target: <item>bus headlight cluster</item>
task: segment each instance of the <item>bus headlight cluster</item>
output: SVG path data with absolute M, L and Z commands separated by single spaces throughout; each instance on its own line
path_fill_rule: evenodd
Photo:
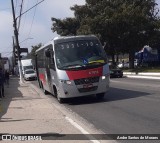
M 70 85 L 71 85 L 71 81 L 69 80 L 60 80 L 60 82 Z
M 102 76 L 102 80 L 105 80 L 106 78 L 106 76 Z

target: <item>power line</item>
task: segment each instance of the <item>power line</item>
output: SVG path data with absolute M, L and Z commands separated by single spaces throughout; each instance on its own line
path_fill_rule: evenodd
M 15 14 L 17 10 L 17 0 L 16 0 L 15 9 Z
M 22 14 L 23 15 L 35 7 L 34 15 L 33 16 L 30 29 L 28 34 L 28 38 L 29 37 L 32 29 L 33 23 L 35 16 L 37 6 L 45 0 L 41 0 L 39 3 L 38 0 L 37 1 L 37 3 L 33 6 L 24 12 L 19 15 L 16 19 L 21 18 Z
M 25 14 L 24 19 L 23 25 L 21 27 L 21 31 L 22 33 L 26 22 L 26 18 L 27 14 Z M 27 10 L 28 8 L 29 0 L 27 0 L 27 5 L 26 3 L 27 6 Z M 25 3 L 24 4 L 25 6 Z
M 32 20 L 31 26 L 29 31 L 28 36 L 29 37 L 32 29 L 33 23 L 35 16 L 37 5 L 36 6 L 34 12 L 34 14 Z M 37 0 L 37 4 L 38 2 L 38 0 Z
M 27 10 L 21 14 L 21 16 L 29 11 L 44 1 L 45 0 L 43 0 L 39 2 L 38 3 Z M 16 19 L 20 17 L 18 15 L 18 17 Z
M 18 26 L 18 31 L 19 31 L 21 19 L 21 17 L 23 5 L 24 0 L 22 0 L 20 8 L 20 14 Z

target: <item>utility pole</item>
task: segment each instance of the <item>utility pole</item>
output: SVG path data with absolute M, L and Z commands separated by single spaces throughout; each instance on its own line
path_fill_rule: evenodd
M 21 84 L 23 82 L 22 75 L 21 59 L 20 56 L 20 49 L 18 36 L 17 23 L 15 15 L 14 5 L 13 0 L 11 0 L 12 9 L 13 17 L 13 21 L 14 25 L 13 23 L 14 30 L 15 44 L 16 49 L 17 48 L 18 62 L 19 71 L 20 79 Z

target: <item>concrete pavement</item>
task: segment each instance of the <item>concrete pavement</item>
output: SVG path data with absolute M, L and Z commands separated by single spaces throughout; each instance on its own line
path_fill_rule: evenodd
M 109 141 L 100 141 L 96 140 L 91 136 L 86 136 L 89 132 L 78 124 L 75 121 L 68 117 L 62 112 L 54 106 L 49 102 L 48 98 L 41 93 L 37 91 L 39 89 L 34 89 L 36 88 L 30 84 L 32 83 L 25 83 L 21 84 L 19 83 L 19 79 L 16 77 L 12 77 L 10 80 L 10 84 L 9 88 L 5 87 L 5 98 L 3 98 L 0 102 L 0 134 L 36 134 L 41 135 L 43 134 L 47 140 L 40 141 L 40 143 L 47 142 L 55 142 L 57 143 L 66 141 L 64 142 L 79 143 L 88 143 L 93 142 L 95 143 L 106 142 L 108 143 Z M 82 140 L 78 139 L 77 141 L 77 138 L 74 134 L 77 134 L 81 136 L 87 140 Z M 17 142 L 16 139 L 15 141 L 11 141 L 13 142 Z M 28 142 L 34 142 L 32 141 L 25 141 Z M 9 142 L 7 141 L 1 141 L 4 142 Z M 74 138 L 72 139 L 70 141 L 70 138 Z M 49 97 L 52 98 L 54 97 Z M 85 134 L 84 136 L 82 135 Z

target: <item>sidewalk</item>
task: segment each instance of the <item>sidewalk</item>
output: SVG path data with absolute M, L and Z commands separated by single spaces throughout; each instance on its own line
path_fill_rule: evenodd
M 138 78 L 149 79 L 153 79 L 160 80 L 160 73 L 149 73 L 145 72 L 147 73 L 140 72 L 142 73 L 128 72 L 124 72 L 124 74 L 123 72 L 124 76 L 131 78 Z
M 13 76 L 10 80 L 10 85 L 8 89 L 5 85 L 5 99 L 4 97 L 0 103 L 0 134 L 40 134 L 38 135 L 44 134 L 47 140 L 40 141 L 36 141 L 41 143 L 46 142 L 52 142 L 56 143 L 63 142 L 72 143 L 91 143 L 89 142 L 99 143 L 99 141 L 95 140 L 90 140 L 84 135 L 86 139 L 87 140 L 72 140 L 77 138 L 73 134 L 83 135 L 81 131 L 70 123 L 69 121 L 70 119 L 67 120 L 65 115 L 57 109 L 49 102 L 48 98 L 44 95 L 39 94 L 33 87 L 26 83 L 20 85 L 19 83 L 19 79 Z M 66 136 L 71 135 L 69 137 L 74 139 L 70 140 Z M 27 142 L 35 142 L 33 141 L 24 141 Z M 110 142 L 108 141 L 101 141 L 104 142 Z M 17 141 L 11 141 L 14 142 L 19 142 Z M 4 142 L 8 142 L 6 141 L 1 141 Z M 74 121 L 73 124 L 75 124 Z

